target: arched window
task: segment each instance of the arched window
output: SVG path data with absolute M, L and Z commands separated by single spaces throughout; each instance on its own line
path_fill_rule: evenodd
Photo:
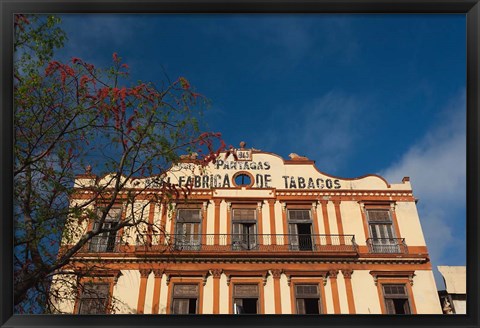
M 246 174 L 241 173 L 241 174 L 236 175 L 235 179 L 234 179 L 236 186 L 250 186 L 252 181 L 250 176 Z

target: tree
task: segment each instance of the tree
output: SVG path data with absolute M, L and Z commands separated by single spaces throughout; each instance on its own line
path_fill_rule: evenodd
M 14 118 L 14 200 L 15 242 L 14 273 L 15 282 L 14 301 L 17 312 L 54 311 L 49 288 L 52 277 L 68 267 L 72 257 L 98 235 L 117 231 L 128 227 L 138 230 L 140 236 L 145 236 L 147 231 L 161 231 L 163 227 L 153 227 L 143 218 L 143 211 L 151 202 L 167 204 L 171 198 L 188 195 L 189 187 L 181 189 L 162 179 L 166 171 L 179 160 L 179 154 L 192 154 L 194 150 L 201 154 L 196 161 L 203 166 L 216 159 L 225 146 L 219 133 L 200 132 L 198 119 L 207 103 L 205 97 L 195 92 L 184 76 L 172 81 L 166 79 L 158 89 L 153 83 L 140 82 L 128 85 L 129 66 L 114 52 L 111 67 L 101 69 L 78 58 L 72 58 L 68 63 L 52 60 L 56 48 L 62 47 L 66 39 L 65 33 L 58 27 L 59 18 L 55 17 L 15 15 Z M 103 182 L 78 187 L 90 191 L 90 197 L 82 203 L 71 203 L 75 177 L 83 172 L 103 178 Z M 135 205 L 137 196 L 150 187 L 148 183 L 132 190 L 132 184 L 140 176 L 153 176 L 151 183 L 161 183 L 164 192 L 151 198 L 139 208 Z M 112 208 L 120 201 L 132 210 L 128 216 L 116 225 L 104 225 Z M 66 222 L 72 220 L 81 223 L 92 219 L 97 223 L 85 231 L 69 230 Z M 71 242 L 60 246 L 61 238 Z

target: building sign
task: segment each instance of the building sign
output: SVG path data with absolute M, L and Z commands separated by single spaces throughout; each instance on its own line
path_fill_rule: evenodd
M 250 149 L 236 149 L 235 152 L 238 160 L 241 161 L 251 161 L 252 159 L 252 150 Z
M 251 188 L 271 188 L 284 189 L 307 190 L 332 189 L 339 189 L 342 187 L 339 179 L 332 178 L 323 176 L 319 174 L 289 174 L 282 163 L 272 163 L 269 157 L 257 157 L 257 160 L 253 160 L 252 150 L 241 148 L 236 150 L 237 160 L 219 159 L 206 170 L 203 174 L 195 170 L 196 164 L 192 163 L 179 163 L 176 169 L 180 169 L 184 174 L 176 171 L 170 182 L 177 181 L 179 187 L 185 187 L 190 186 L 197 189 L 224 188 L 236 188 L 235 182 L 233 178 L 236 173 L 248 174 L 253 182 Z

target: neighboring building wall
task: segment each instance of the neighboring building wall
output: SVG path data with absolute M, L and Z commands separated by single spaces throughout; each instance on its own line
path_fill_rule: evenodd
M 438 269 L 443 276 L 446 287 L 446 291 L 439 291 L 440 300 L 445 314 L 466 314 L 466 266 L 438 266 Z

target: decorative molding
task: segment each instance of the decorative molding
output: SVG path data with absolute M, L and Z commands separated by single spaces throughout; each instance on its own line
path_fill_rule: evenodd
M 231 212 L 232 203 L 230 202 L 226 202 L 227 206 L 227 212 Z
M 409 282 L 412 287 L 414 282 L 413 279 L 415 275 L 414 271 L 370 271 L 369 273 L 373 276 L 374 282 L 376 286 L 378 283 L 378 279 L 381 278 L 399 278 L 408 279 Z
M 329 269 L 328 274 L 329 278 L 336 279 L 339 272 L 338 270 L 334 269 L 330 270 Z
M 353 275 L 353 270 L 349 269 L 342 269 L 341 271 L 343 275 L 344 279 L 351 279 L 352 273 Z
M 287 206 L 286 202 L 279 202 L 281 203 L 282 211 L 285 212 L 286 212 L 286 208 Z
M 209 270 L 199 270 L 195 271 L 185 270 L 165 270 L 166 278 L 166 283 L 168 286 L 172 277 L 195 277 L 202 278 L 203 286 L 205 286 L 209 272 Z
M 291 284 L 291 279 L 295 277 L 321 277 L 323 280 L 323 284 L 326 285 L 327 281 L 327 271 L 313 271 L 293 270 L 284 270 L 283 272 L 287 277 L 287 283 L 289 287 Z
M 313 214 L 316 214 L 317 210 L 318 202 L 316 201 L 312 203 L 312 210 Z
M 141 278 L 147 278 L 150 274 L 153 271 L 150 269 L 139 269 L 140 274 Z
M 260 213 L 262 211 L 263 201 L 259 201 L 257 204 L 257 208 Z
M 222 269 L 212 269 L 211 271 L 213 278 L 218 279 L 220 278 L 222 273 Z
M 280 279 L 281 277 L 281 275 L 283 271 L 282 269 L 272 269 L 271 272 L 274 279 Z
M 236 270 L 224 270 L 224 272 L 227 277 L 227 286 L 230 285 L 231 278 L 234 277 L 262 277 L 263 284 L 265 287 L 266 283 L 268 274 L 268 270 L 245 271 Z
M 155 278 L 162 277 L 164 272 L 164 269 L 153 269 L 153 271 Z
M 202 209 L 205 213 L 207 211 L 209 203 L 209 201 L 204 201 L 202 204 Z

